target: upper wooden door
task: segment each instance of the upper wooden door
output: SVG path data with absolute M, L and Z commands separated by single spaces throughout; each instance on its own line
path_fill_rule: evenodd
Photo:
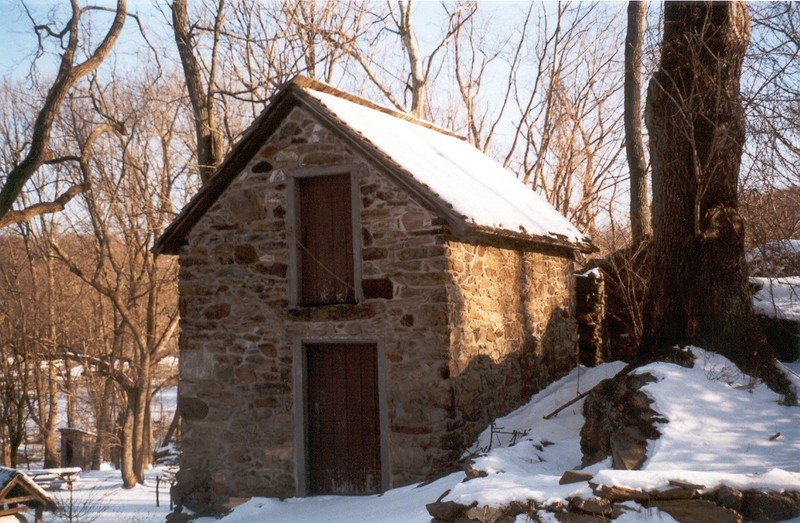
M 353 252 L 353 235 L 350 174 L 298 178 L 299 206 L 299 239 L 300 299 L 302 305 L 322 305 L 340 303 L 355 303 L 355 294 Z
M 309 494 L 371 494 L 381 491 L 381 466 L 377 350 L 376 344 L 338 344 L 306 344 L 308 479 Z

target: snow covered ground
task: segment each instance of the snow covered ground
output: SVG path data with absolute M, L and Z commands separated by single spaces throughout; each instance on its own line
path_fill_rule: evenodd
M 766 278 L 754 277 L 750 279 L 760 287 L 753 297 L 754 310 L 758 314 L 769 317 L 795 321 L 800 321 L 800 276 L 792 276 L 777 278 Z
M 649 445 L 647 461 L 641 471 L 611 471 L 609 460 L 589 467 L 596 483 L 651 489 L 666 486 L 669 479 L 678 479 L 711 487 L 723 483 L 737 488 L 800 489 L 800 407 L 778 406 L 779 396 L 740 373 L 729 362 L 720 356 L 696 349 L 697 360 L 693 370 L 666 363 L 655 363 L 635 371 L 652 373 L 657 379 L 643 388 L 654 399 L 654 409 L 670 421 L 658 426 L 663 436 Z M 222 523 L 273 521 L 292 523 L 323 521 L 327 523 L 360 521 L 367 522 L 419 523 L 431 521 L 425 506 L 449 490 L 446 500 L 502 505 L 511 501 L 532 499 L 545 503 L 576 496 L 589 497 L 592 493 L 585 483 L 558 485 L 562 472 L 580 467 L 579 431 L 583 422 L 582 399 L 546 421 L 544 416 L 624 367 L 618 361 L 590 369 L 581 367 L 533 397 L 531 402 L 496 422 L 494 433 L 488 429 L 470 450 L 478 452 L 473 467 L 487 472 L 488 476 L 464 482 L 464 473 L 454 473 L 427 484 L 398 488 L 376 496 L 351 497 L 327 496 L 281 500 L 255 497 L 222 519 Z M 168 485 L 161 484 L 161 508 L 155 506 L 156 476 L 165 476 L 165 469 L 149 471 L 147 484 L 128 491 L 121 489 L 118 471 L 85 472 L 74 492 L 76 500 L 91 499 L 98 509 L 96 522 L 160 523 L 169 509 Z M 656 509 L 646 509 L 633 505 L 640 512 L 630 512 L 615 521 L 674 521 Z M 800 362 L 786 366 L 792 380 L 800 388 Z M 219 520 L 204 518 L 201 523 L 211 523 Z

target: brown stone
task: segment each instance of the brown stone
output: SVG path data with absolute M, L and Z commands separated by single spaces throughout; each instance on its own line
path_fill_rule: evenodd
M 284 263 L 258 263 L 253 266 L 253 270 L 258 273 L 267 275 L 276 276 L 281 278 L 285 278 L 287 274 L 288 266 Z
M 366 279 L 362 280 L 362 288 L 365 299 L 374 299 L 378 298 L 385 299 L 392 299 L 393 297 L 394 286 L 391 280 L 387 278 L 381 278 L 379 279 Z
M 463 468 L 466 476 L 467 476 L 467 480 L 472 479 L 483 477 L 487 477 L 488 473 L 485 471 L 477 469 L 473 467 L 475 461 L 471 460 L 467 460 L 464 464 Z
M 268 172 L 272 170 L 272 165 L 267 161 L 261 161 L 252 166 L 252 172 L 257 173 L 264 173 Z
M 742 492 L 736 489 L 724 485 L 717 488 L 710 496 L 719 505 L 735 511 L 741 511 L 744 498 L 744 496 Z
M 626 501 L 630 500 L 640 502 L 650 500 L 650 495 L 638 489 L 634 489 L 618 486 L 601 485 L 593 489 L 596 495 L 614 502 L 619 501 Z
M 206 318 L 211 319 L 221 319 L 226 317 L 230 315 L 231 308 L 230 304 L 226 303 L 217 303 L 208 306 L 204 309 L 203 313 Z
M 668 514 L 681 523 L 741 523 L 744 521 L 741 515 L 729 509 L 724 508 L 706 500 L 666 500 L 650 502 L 649 506 L 656 508 Z
M 497 523 L 504 515 L 502 508 L 491 506 L 477 506 L 470 508 L 466 511 L 465 516 L 472 521 L 476 521 L 482 523 Z
M 362 260 L 369 261 L 382 260 L 386 259 L 388 255 L 388 251 L 384 248 L 372 247 L 365 247 L 362 251 Z
M 407 213 L 402 216 L 402 221 L 404 228 L 408 231 L 421 228 L 425 226 L 424 220 L 424 216 L 422 213 L 418 213 Z
M 595 515 L 610 516 L 612 512 L 612 502 L 603 498 L 591 498 L 585 499 L 579 498 L 575 498 L 570 501 L 570 507 L 578 511 Z
M 210 410 L 208 404 L 196 397 L 184 396 L 178 395 L 178 406 L 181 417 L 188 420 L 195 421 L 204 419 Z
M 253 246 L 248 244 L 242 245 L 236 245 L 234 249 L 234 258 L 236 263 L 241 264 L 248 264 L 256 262 L 258 259 L 258 255 L 256 250 Z
M 619 470 L 639 470 L 646 459 L 647 441 L 642 432 L 637 426 L 628 426 L 611 433 L 609 441 L 612 458 L 612 468 Z
M 742 506 L 742 513 L 748 521 L 761 522 L 776 522 L 794 518 L 800 516 L 800 499 L 794 498 L 787 493 L 782 493 L 763 491 L 748 491 L 744 493 L 744 498 Z
M 687 500 L 697 497 L 697 491 L 689 488 L 675 486 L 653 493 L 652 495 L 655 500 Z
M 559 481 L 560 485 L 577 483 L 582 482 L 588 482 L 593 478 L 593 474 L 579 471 L 569 470 L 565 471 Z
M 400 324 L 405 327 L 410 327 L 414 325 L 414 316 L 411 314 L 405 314 L 401 317 L 400 322 Z
M 434 518 L 441 521 L 451 522 L 465 515 L 467 507 L 452 501 L 437 501 L 437 502 L 426 504 L 426 508 L 429 514 Z
M 262 344 L 259 348 L 262 354 L 266 355 L 268 357 L 273 358 L 277 356 L 277 351 L 276 347 L 272 344 Z

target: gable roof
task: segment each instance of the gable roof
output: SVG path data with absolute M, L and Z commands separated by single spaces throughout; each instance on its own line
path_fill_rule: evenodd
M 7 504 L 22 503 L 33 506 L 40 506 L 48 510 L 55 510 L 55 504 L 40 486 L 35 483 L 32 479 L 22 472 L 16 469 L 4 467 L 0 467 L 0 507 Z
M 524 243 L 538 244 L 586 252 L 595 250 L 589 240 L 543 198 L 521 182 L 509 171 L 454 133 L 336 89 L 326 84 L 298 76 L 283 86 L 271 100 L 270 104 L 245 132 L 226 157 L 215 174 L 192 199 L 158 239 L 153 249 L 156 253 L 175 254 L 186 241 L 192 228 L 266 142 L 292 108 L 299 106 L 312 113 L 356 150 L 379 165 L 402 187 L 447 218 L 454 233 L 479 240 L 500 237 Z

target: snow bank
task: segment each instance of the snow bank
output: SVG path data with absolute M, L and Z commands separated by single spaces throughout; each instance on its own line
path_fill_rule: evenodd
M 753 305 L 756 313 L 768 317 L 800 322 L 800 276 L 775 278 L 751 277 L 751 281 L 760 287 L 753 297 Z

